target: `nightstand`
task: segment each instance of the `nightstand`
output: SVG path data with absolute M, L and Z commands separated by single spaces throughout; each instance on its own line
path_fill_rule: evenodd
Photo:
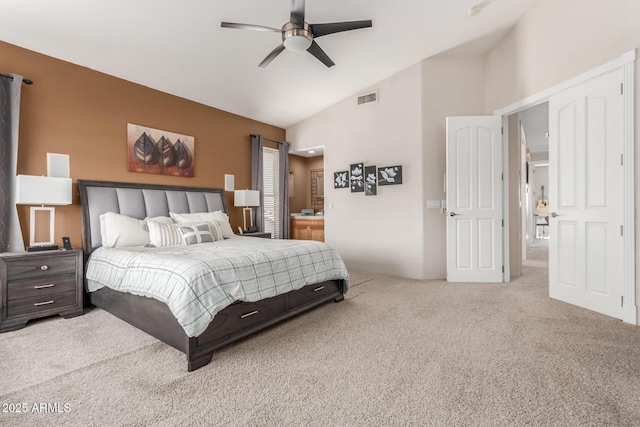
M 264 238 L 271 239 L 272 237 L 271 233 L 265 232 L 254 232 L 252 233 L 244 233 L 240 236 L 253 237 Z
M 52 315 L 60 315 L 65 318 L 77 316 L 83 314 L 83 250 L 52 250 L 50 251 L 9 253 L 0 253 L 0 333 L 23 328 L 29 320 Z

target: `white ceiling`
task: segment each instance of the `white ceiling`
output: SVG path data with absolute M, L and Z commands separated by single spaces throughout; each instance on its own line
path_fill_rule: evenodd
M 316 41 L 337 65 L 328 69 L 310 54 L 285 51 L 263 70 L 256 65 L 281 42 L 280 34 L 220 28 L 221 21 L 255 24 L 279 28 L 290 19 L 290 0 L 0 0 L 0 40 L 109 74 L 136 83 L 273 125 L 286 128 L 369 86 L 423 59 L 462 45 L 466 53 L 483 53 L 502 34 L 526 13 L 535 0 L 494 0 L 481 2 L 486 7 L 476 16 L 469 16 L 467 11 L 481 0 L 306 0 L 306 22 L 317 23 L 371 19 L 374 27 L 320 37 Z M 22 70 L 1 70 L 20 74 Z

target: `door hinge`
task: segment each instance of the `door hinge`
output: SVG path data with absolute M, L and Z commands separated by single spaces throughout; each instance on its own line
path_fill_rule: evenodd
M 503 136 L 504 132 L 504 127 L 501 127 L 501 133 Z
M 621 296 L 621 307 L 624 307 L 624 296 Z
M 501 173 L 501 181 L 504 181 L 504 173 Z
M 502 227 L 504 227 L 504 219 L 501 220 Z
M 620 83 L 620 94 L 623 95 L 624 93 L 624 84 L 622 83 Z
M 620 236 L 624 236 L 624 232 L 623 225 L 620 225 Z
M 625 165 L 624 164 L 624 156 L 622 153 L 620 157 L 621 161 L 621 166 Z
M 502 267 L 502 273 L 506 272 L 505 271 L 504 264 Z

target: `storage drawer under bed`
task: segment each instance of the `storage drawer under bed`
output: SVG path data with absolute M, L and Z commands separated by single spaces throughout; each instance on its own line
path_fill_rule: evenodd
M 331 281 L 315 285 L 307 286 L 295 291 L 290 292 L 288 296 L 288 310 L 292 310 L 296 308 L 316 300 L 323 296 L 339 291 L 339 286 L 337 281 Z
M 198 344 L 207 343 L 222 338 L 231 333 L 250 327 L 255 324 L 278 316 L 284 312 L 285 308 L 286 295 L 278 295 L 278 296 L 255 302 L 240 302 L 227 307 L 223 310 L 215 315 L 213 320 L 205 332 L 197 337 Z

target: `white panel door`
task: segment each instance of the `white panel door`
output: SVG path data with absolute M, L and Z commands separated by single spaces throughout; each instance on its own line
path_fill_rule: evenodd
M 621 88 L 624 72 L 620 69 L 566 90 L 550 98 L 550 200 L 549 293 L 550 297 L 618 318 L 622 318 L 624 241 L 622 235 L 624 205 L 623 194 L 624 171 L 622 162 L 624 121 Z
M 502 282 L 503 260 L 502 157 L 501 118 L 497 116 L 480 116 L 476 117 L 447 117 L 447 128 L 446 181 L 447 196 L 447 280 L 451 282 Z

